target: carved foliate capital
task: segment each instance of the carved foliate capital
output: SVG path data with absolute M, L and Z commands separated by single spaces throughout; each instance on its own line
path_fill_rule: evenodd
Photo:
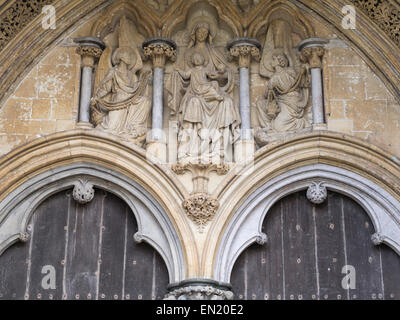
M 218 200 L 212 198 L 209 194 L 205 193 L 198 193 L 192 195 L 184 201 L 182 205 L 185 210 L 188 217 L 198 225 L 200 231 L 202 231 L 204 227 L 208 222 L 212 220 L 218 210 L 219 204 Z
M 168 59 L 173 62 L 176 61 L 176 46 L 174 42 L 170 40 L 161 38 L 154 38 L 148 40 L 143 43 L 143 49 L 144 57 L 152 60 L 154 68 L 164 68 L 165 64 Z
M 321 47 L 310 47 L 302 49 L 300 59 L 303 62 L 308 62 L 311 68 L 322 68 L 322 58 L 325 52 L 325 49 Z
M 78 47 L 76 51 L 78 54 L 82 56 L 82 63 L 83 67 L 89 67 L 93 68 L 96 59 L 99 59 L 103 51 L 103 50 L 98 48 L 92 47 Z
M 307 191 L 307 196 L 308 200 L 314 204 L 319 204 L 323 203 L 326 199 L 328 194 L 327 195 L 327 190 L 325 186 L 324 187 L 323 182 L 312 182 Z
M 244 67 L 249 68 L 251 61 L 252 58 L 257 61 L 261 60 L 260 59 L 260 50 L 256 47 L 247 45 L 243 45 L 241 46 L 236 46 L 231 48 L 230 51 L 231 58 L 234 58 L 238 59 L 239 65 L 239 67 Z
M 75 182 L 73 191 L 72 195 L 75 201 L 76 201 L 81 204 L 86 204 L 93 200 L 94 196 L 94 188 L 93 184 L 86 179 L 82 178 L 84 179 L 79 179 Z
M 90 56 L 96 58 L 100 58 L 103 51 L 102 49 L 94 47 L 86 46 L 79 46 L 76 51 L 79 55 L 84 56 Z
M 76 53 L 82 56 L 82 65 L 85 67 L 93 67 L 96 60 L 100 58 L 105 48 L 105 45 L 100 39 L 92 37 L 84 37 L 80 38 L 74 39 L 75 42 L 79 44 L 79 46 L 76 51 Z
M 252 58 L 256 61 L 260 61 L 261 55 L 261 44 L 257 40 L 253 39 L 239 38 L 241 39 L 235 39 L 231 41 L 228 45 L 229 54 L 231 59 L 237 59 L 239 64 L 240 68 L 244 67 L 249 68 Z

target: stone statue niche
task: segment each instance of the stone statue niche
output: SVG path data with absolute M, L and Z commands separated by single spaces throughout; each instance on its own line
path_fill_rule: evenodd
M 252 109 L 252 125 L 254 129 L 255 140 L 260 147 L 272 142 L 286 137 L 292 134 L 308 130 L 311 126 L 311 122 L 308 114 L 310 99 L 309 89 L 310 85 L 309 69 L 307 64 L 300 60 L 296 55 L 292 37 L 292 28 L 289 22 L 278 19 L 272 21 L 269 25 L 266 34 L 262 58 L 260 64 L 260 75 L 268 80 L 263 97 L 256 100 L 256 104 Z
M 166 86 L 169 97 L 168 103 L 172 116 L 176 119 L 178 126 L 177 160 L 179 164 L 194 163 L 219 163 L 232 162 L 233 156 L 233 144 L 238 137 L 240 122 L 240 117 L 238 109 L 238 101 L 234 98 L 235 80 L 234 82 L 235 69 L 228 61 L 226 56 L 215 45 L 214 40 L 219 29 L 218 18 L 211 12 L 203 9 L 192 11 L 187 19 L 186 29 L 188 36 L 188 43 L 180 49 L 182 53 L 183 63 L 177 65 L 171 74 Z
M 91 119 L 96 128 L 102 130 L 112 133 L 139 146 L 143 147 L 145 143 L 147 133 L 150 127 L 151 115 L 151 89 L 149 84 L 151 80 L 151 68 L 145 68 L 138 47 L 142 42 L 132 22 L 123 16 L 119 21 L 114 31 L 103 38 L 107 46 L 100 59 L 95 82 L 94 95 L 91 102 Z

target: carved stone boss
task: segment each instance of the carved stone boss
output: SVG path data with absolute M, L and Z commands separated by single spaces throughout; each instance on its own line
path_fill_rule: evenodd
M 325 39 L 315 38 L 311 38 L 303 41 L 298 45 L 298 50 L 301 54 L 301 59 L 309 62 L 311 70 L 312 90 L 312 98 L 313 122 L 314 126 L 325 123 L 325 115 L 323 97 L 322 69 L 322 58 L 325 51 L 323 46 L 329 42 Z
M 241 127 L 241 140 L 251 140 L 250 101 L 250 81 L 249 72 L 250 64 L 252 59 L 259 61 L 260 59 L 260 55 L 261 45 L 258 40 L 249 38 L 238 38 L 229 42 L 227 46 L 231 57 L 238 60 L 240 79 L 240 105 Z
M 151 141 L 162 141 L 163 137 L 163 101 L 164 79 L 164 67 L 168 59 L 173 62 L 176 60 L 176 44 L 171 40 L 158 37 L 156 38 L 152 38 L 145 41 L 142 46 L 144 51 L 145 58 L 151 59 L 153 64 L 153 96 L 152 119 L 152 128 Z
M 105 48 L 105 44 L 99 39 L 94 37 L 84 37 L 73 40 L 80 45 L 77 49 L 77 53 L 81 55 L 82 59 L 82 71 L 80 95 L 79 123 L 87 126 L 91 128 L 90 119 L 90 102 L 92 94 L 92 89 L 93 71 L 94 65 L 96 60 L 99 59 L 102 53 Z

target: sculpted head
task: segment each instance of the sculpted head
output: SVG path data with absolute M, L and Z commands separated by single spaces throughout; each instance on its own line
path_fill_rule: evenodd
M 122 62 L 123 62 L 130 67 L 134 66 L 136 63 L 136 57 L 132 49 L 128 47 L 119 47 L 114 53 L 112 59 L 112 61 L 114 65 L 118 65 Z
M 210 42 L 212 37 L 211 38 L 210 29 L 210 25 L 206 22 L 201 22 L 197 23 L 192 31 L 191 37 L 193 43 L 201 42 L 202 43 L 207 41 Z
M 197 41 L 202 42 L 206 41 L 207 38 L 209 34 L 209 30 L 210 28 L 208 24 L 206 23 L 201 23 L 196 26 L 195 36 Z
M 287 57 L 284 53 L 279 53 L 272 56 L 272 66 L 275 67 L 279 66 L 280 67 L 284 68 L 289 66 L 289 61 Z
M 205 62 L 205 58 L 204 57 L 201 53 L 197 52 L 196 52 L 192 55 L 192 59 L 191 59 L 194 66 L 203 66 Z

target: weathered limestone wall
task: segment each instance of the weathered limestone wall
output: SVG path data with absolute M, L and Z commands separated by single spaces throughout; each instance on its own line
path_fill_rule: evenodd
M 332 40 L 327 49 L 324 58 L 324 83 L 326 118 L 329 130 L 349 134 L 366 140 L 397 156 L 400 156 L 400 106 L 391 93 L 357 53 L 340 40 L 322 24 L 314 20 L 313 23 L 318 37 L 325 38 Z
M 80 63 L 80 56 L 75 53 L 76 48 L 68 47 L 58 47 L 50 52 L 48 56 L 42 60 L 40 64 L 34 67 L 30 73 L 20 85 L 14 94 L 0 110 L 0 155 L 5 154 L 20 145 L 39 137 L 61 131 L 73 129 L 76 122 L 79 97 Z
M 328 46 L 324 58 L 324 74 L 325 100 L 327 116 L 328 130 L 349 134 L 366 140 L 400 157 L 400 106 L 383 83 L 371 70 L 357 53 L 340 40 L 321 23 L 310 17 L 313 22 L 316 32 L 316 36 L 333 40 Z M 0 106 L 0 155 L 4 155 L 16 147 L 34 139 L 38 137 L 75 128 L 78 112 L 79 96 L 80 56 L 75 52 L 76 48 L 61 46 L 53 50 L 49 54 L 39 65 L 35 66 L 4 106 Z M 266 80 L 257 74 L 257 65 L 253 63 L 251 68 L 252 78 L 251 98 L 253 106 L 259 97 L 263 94 Z

